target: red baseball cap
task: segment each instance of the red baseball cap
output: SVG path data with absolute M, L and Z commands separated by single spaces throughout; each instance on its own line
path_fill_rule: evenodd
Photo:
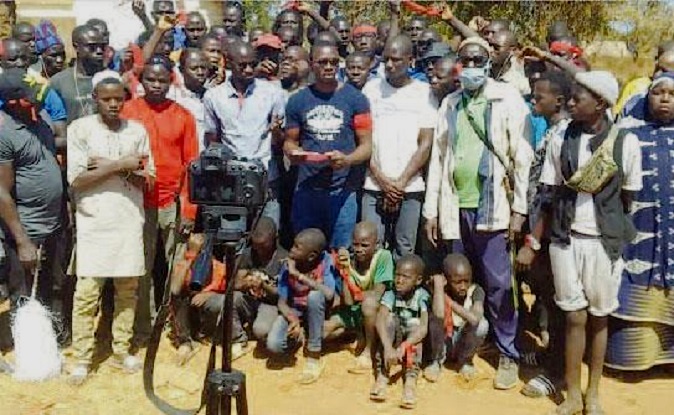
M 281 39 L 277 36 L 272 34 L 263 34 L 257 38 L 253 45 L 256 48 L 263 46 L 266 46 L 275 49 L 282 49 L 282 43 Z

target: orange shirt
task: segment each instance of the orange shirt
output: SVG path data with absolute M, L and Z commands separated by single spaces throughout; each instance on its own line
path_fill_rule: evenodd
M 176 194 L 180 192 L 182 217 L 194 220 L 196 215 L 196 206 L 189 202 L 186 170 L 190 161 L 198 158 L 198 145 L 195 119 L 190 112 L 172 100 L 168 100 L 158 105 L 151 105 L 143 97 L 128 101 L 124 106 L 120 117 L 125 119 L 136 120 L 145 126 L 150 140 L 150 145 L 156 170 L 156 180 L 153 189 L 146 188 L 145 195 L 145 206 L 151 208 L 161 208 L 169 206 L 174 202 Z M 181 190 L 179 189 L 182 175 L 185 174 Z

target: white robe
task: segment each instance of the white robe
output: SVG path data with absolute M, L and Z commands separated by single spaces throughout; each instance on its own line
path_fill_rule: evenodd
M 73 192 L 76 209 L 76 275 L 84 277 L 132 277 L 145 275 L 145 268 L 143 237 L 144 211 L 142 190 L 132 185 L 122 175 L 114 175 L 81 191 Z M 68 150 L 67 178 L 70 185 L 81 174 L 87 171 L 88 160 L 95 157 L 117 160 L 133 155 L 150 156 L 149 138 L 145 129 L 141 124 L 133 121 L 123 121 L 122 127 L 117 131 L 111 131 L 100 119 L 98 115 L 92 115 L 74 121 L 68 128 L 67 150 Z M 149 171 L 153 171 L 153 163 L 150 157 L 148 164 Z

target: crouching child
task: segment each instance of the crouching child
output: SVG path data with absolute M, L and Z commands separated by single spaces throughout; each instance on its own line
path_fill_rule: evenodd
M 376 378 L 375 383 L 370 392 L 370 400 L 383 402 L 386 398 L 386 389 L 389 382 L 389 373 L 392 366 L 397 365 L 402 365 L 404 383 L 401 407 L 412 410 L 416 404 L 416 385 L 420 370 L 422 354 L 422 343 L 427 334 L 428 324 L 429 293 L 421 286 L 424 269 L 424 264 L 421 258 L 415 255 L 406 255 L 399 259 L 396 267 L 393 290 L 387 290 L 382 297 L 376 321 L 376 327 L 381 346 L 376 354 Z
M 429 318 L 429 335 L 427 339 L 428 355 L 431 361 L 424 371 L 424 377 L 431 382 L 436 382 L 440 375 L 442 366 L 448 358 L 456 363 L 460 374 L 464 380 L 469 381 L 475 378 L 477 372 L 473 364 L 473 357 L 486 338 L 488 331 L 488 323 L 484 315 L 485 292 L 481 287 L 473 282 L 471 265 L 466 257 L 460 254 L 450 254 L 443 260 L 443 274 L 434 275 L 431 282 L 432 286 L 432 312 Z

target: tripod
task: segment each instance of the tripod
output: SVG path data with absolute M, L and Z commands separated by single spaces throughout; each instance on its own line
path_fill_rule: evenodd
M 231 349 L 232 331 L 233 297 L 233 290 L 235 279 L 237 242 L 224 242 L 225 254 L 224 258 L 226 267 L 227 282 L 221 322 L 222 326 L 222 355 L 221 370 L 214 370 L 207 377 L 208 397 L 206 405 L 206 415 L 231 415 L 231 398 L 236 399 L 236 410 L 238 415 L 248 415 L 248 410 L 246 392 L 246 381 L 244 372 L 232 369 Z

